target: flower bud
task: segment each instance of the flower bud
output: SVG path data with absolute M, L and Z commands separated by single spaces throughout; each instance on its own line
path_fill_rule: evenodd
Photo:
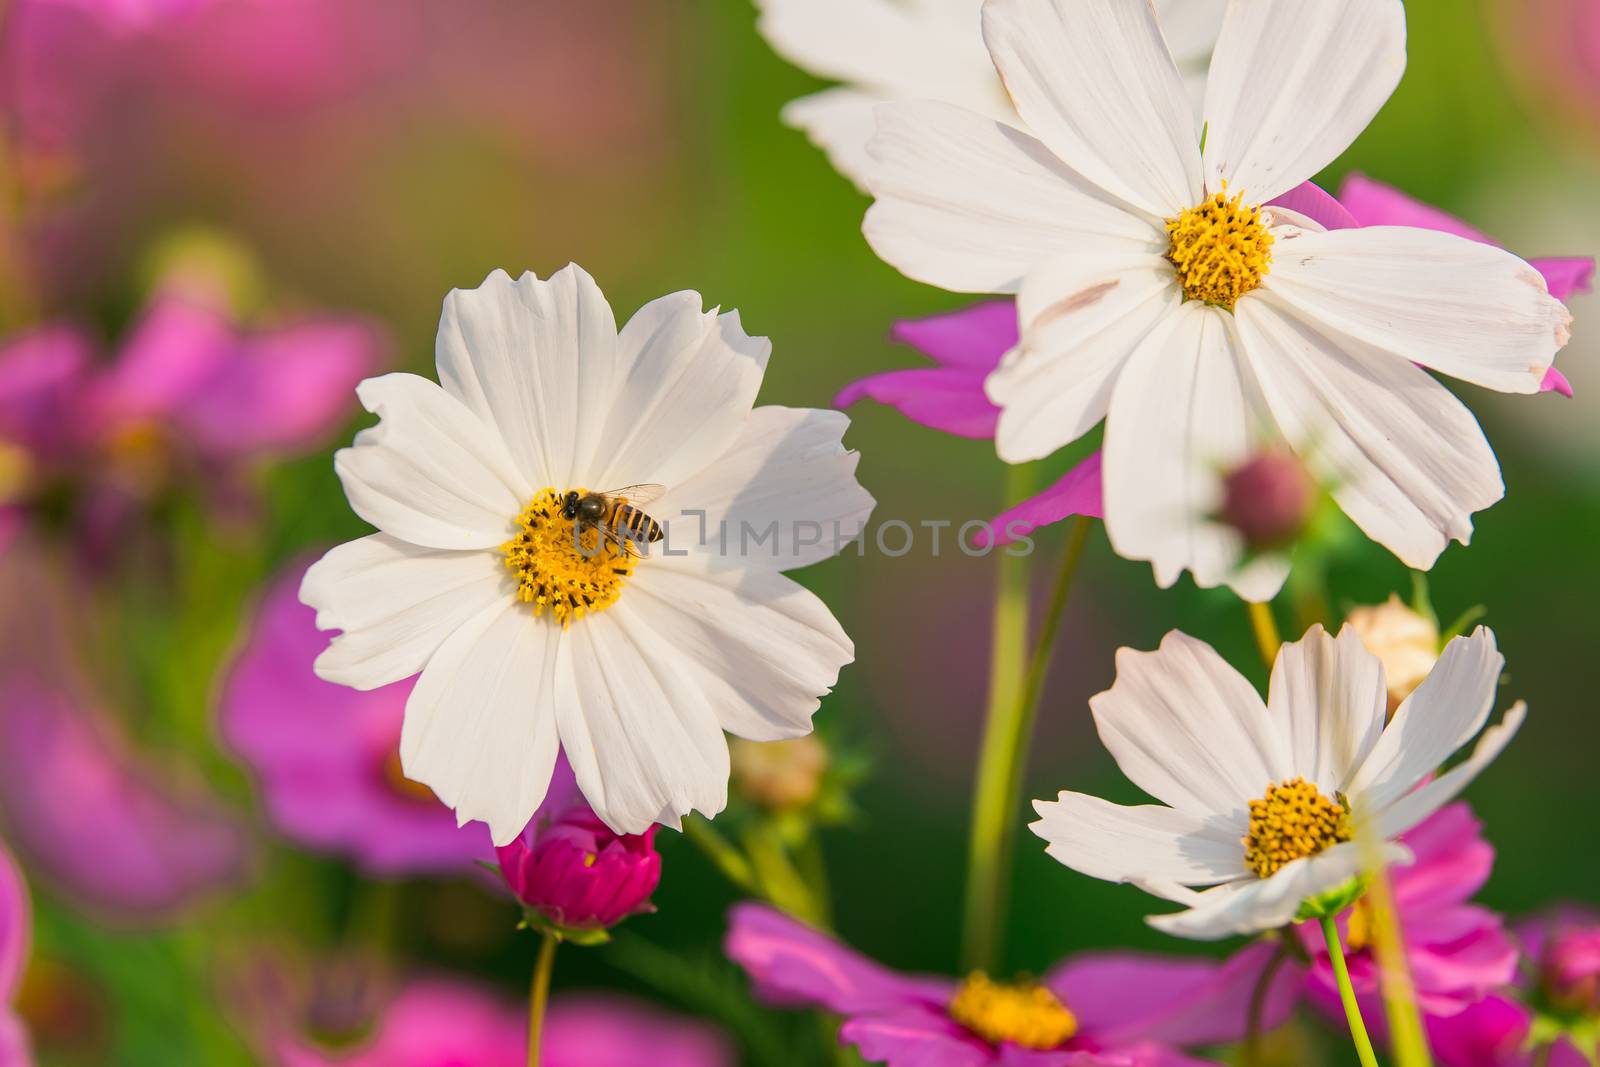
M 515 841 L 496 850 L 502 876 L 523 905 L 539 919 L 565 933 L 604 930 L 630 916 L 652 910 L 648 900 L 660 881 L 661 857 L 654 847 L 655 825 L 642 835 L 616 835 L 586 805 L 576 804 L 550 823 L 531 823 Z
M 1249 549 L 1259 551 L 1285 547 L 1297 539 L 1312 515 L 1316 501 L 1316 486 L 1298 459 L 1286 451 L 1274 449 L 1259 453 L 1226 475 L 1223 482 L 1222 520 L 1238 531 Z
M 1429 674 L 1439 657 L 1440 635 L 1435 621 L 1411 609 L 1396 595 L 1392 594 L 1382 605 L 1363 606 L 1352 610 L 1346 620 L 1369 650 L 1378 657 L 1384 668 L 1388 689 L 1388 708 L 1390 716 Z
M 1552 1003 L 1559 1008 L 1586 1016 L 1600 1016 L 1600 924 L 1572 929 L 1560 934 L 1549 947 L 1543 965 L 1545 983 Z
M 817 799 L 830 761 L 828 749 L 812 734 L 790 740 L 759 743 L 735 738 L 730 747 L 731 773 L 736 791 L 755 804 L 773 811 L 802 809 Z

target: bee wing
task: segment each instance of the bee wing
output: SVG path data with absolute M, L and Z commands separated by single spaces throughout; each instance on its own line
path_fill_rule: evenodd
M 634 539 L 624 536 L 616 530 L 606 524 L 596 527 L 604 538 L 621 551 L 634 557 L 643 558 L 647 554 Z
M 645 483 L 602 492 L 602 495 L 610 499 L 623 499 L 629 505 L 641 509 L 664 495 L 667 487 L 659 484 Z

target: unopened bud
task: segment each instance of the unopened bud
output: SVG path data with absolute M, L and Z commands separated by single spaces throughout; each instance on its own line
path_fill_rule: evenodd
M 1259 551 L 1285 547 L 1297 540 L 1311 517 L 1316 501 L 1316 485 L 1298 459 L 1280 448 L 1259 453 L 1226 475 L 1223 484 L 1222 520 L 1239 532 L 1248 548 Z
M 1350 612 L 1346 620 L 1370 651 L 1379 658 L 1384 668 L 1388 690 L 1388 710 L 1391 715 L 1429 674 L 1439 657 L 1440 634 L 1434 621 L 1410 608 L 1396 595 L 1392 594 L 1384 604 L 1358 607 Z
M 829 751 L 813 734 L 794 739 L 771 742 L 755 742 L 735 738 L 730 747 L 731 771 L 735 787 L 741 795 L 755 804 L 771 810 L 791 810 L 805 807 L 818 798 L 829 763 Z
M 1559 935 L 1549 947 L 1544 963 L 1544 978 L 1551 1002 L 1560 1009 L 1587 1016 L 1600 1016 L 1600 925 L 1573 929 Z
M 531 824 L 513 843 L 496 849 L 502 876 L 520 901 L 543 921 L 563 931 L 590 931 L 607 929 L 632 915 L 651 910 L 649 900 L 661 877 L 661 858 L 654 845 L 655 825 L 642 835 L 619 835 L 610 830 L 586 805 L 577 804 L 562 816 L 545 825 Z

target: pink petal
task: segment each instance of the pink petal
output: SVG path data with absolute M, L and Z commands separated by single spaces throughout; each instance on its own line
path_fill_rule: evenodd
M 997 516 L 991 523 L 994 544 L 1006 545 L 1026 537 L 1036 529 L 1078 515 L 1094 518 L 1103 518 L 1101 474 L 1101 453 L 1096 451 L 1083 460 L 1049 488 Z M 990 547 L 990 531 L 980 531 L 973 539 L 975 545 L 981 548 Z
M 0 437 L 36 452 L 48 454 L 62 450 L 69 442 L 85 375 L 92 355 L 92 345 L 82 333 L 70 327 L 42 327 L 17 336 L 0 348 Z
M 902 320 L 895 325 L 891 333 L 893 339 L 914 347 L 943 366 L 988 372 L 995 368 L 1004 354 L 1018 343 L 1019 327 L 1014 300 L 985 301 L 964 309 L 917 320 Z
M 1308 181 L 1272 201 L 1272 205 L 1285 208 L 1310 218 L 1329 230 L 1354 228 L 1360 225 L 1345 205 L 1312 182 Z
M 1596 260 L 1592 257 L 1549 257 L 1532 259 L 1530 263 L 1545 279 L 1549 292 L 1558 299 L 1565 301 L 1571 296 L 1591 292 Z
M 1558 369 L 1552 366 L 1547 371 L 1541 385 L 1541 392 L 1556 392 L 1569 399 L 1574 396 L 1574 391 L 1567 377 Z
M 126 423 L 147 420 L 164 420 L 179 410 L 190 395 L 213 375 L 227 355 L 234 335 L 228 322 L 215 311 L 179 297 L 168 296 L 155 299 L 123 347 L 114 365 L 101 376 L 92 389 L 92 415 L 94 428 L 107 433 Z
M 847 407 L 863 397 L 894 407 L 913 422 L 967 438 L 988 439 L 994 437 L 999 411 L 988 399 L 984 391 L 985 373 L 940 368 L 893 371 L 861 379 L 846 386 L 833 401 L 837 408 Z
M 1001 1062 L 994 1048 L 974 1036 L 939 1010 L 924 1006 L 907 1006 L 891 1012 L 850 1019 L 840 1029 L 841 1042 L 854 1044 L 868 1062 L 885 1064 L 889 1067 L 991 1067 Z
M 20 872 L 11 856 L 0 842 L 0 1014 L 13 998 L 21 981 L 29 944 L 31 924 L 28 896 Z M 0 1057 L 0 1064 L 7 1062 Z
M 1442 231 L 1483 243 L 1498 244 L 1483 233 L 1442 210 L 1412 198 L 1395 188 L 1353 172 L 1346 178 L 1339 191 L 1338 200 L 1357 221 L 1359 226 L 1404 226 Z

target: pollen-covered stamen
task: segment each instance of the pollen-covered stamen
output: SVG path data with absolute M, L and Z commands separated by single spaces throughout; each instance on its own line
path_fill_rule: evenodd
M 1246 865 L 1261 878 L 1266 878 L 1295 860 L 1315 855 L 1336 844 L 1351 840 L 1349 806 L 1342 800 L 1330 799 L 1300 776 L 1269 786 L 1264 797 L 1250 802 L 1249 833 L 1244 839 Z
M 1010 1042 L 1026 1049 L 1042 1051 L 1058 1048 L 1077 1033 L 1079 1022 L 1050 988 L 1031 982 L 997 983 L 981 972 L 973 972 L 958 989 L 947 1008 L 951 1018 L 974 1034 L 994 1044 Z
M 1274 238 L 1263 223 L 1260 207 L 1243 205 L 1241 194 L 1230 198 L 1221 191 L 1166 222 L 1170 243 L 1167 257 L 1174 265 L 1186 297 L 1232 310 L 1239 297 L 1258 287 L 1269 270 Z
M 565 517 L 564 508 L 567 492 L 552 488 L 539 491 L 516 520 L 520 533 L 502 546 L 506 565 L 516 578 L 518 600 L 531 605 L 536 616 L 548 612 L 563 625 L 606 608 L 616 601 L 637 560 L 612 538 L 604 537 L 598 528 L 577 529 L 577 520 Z

